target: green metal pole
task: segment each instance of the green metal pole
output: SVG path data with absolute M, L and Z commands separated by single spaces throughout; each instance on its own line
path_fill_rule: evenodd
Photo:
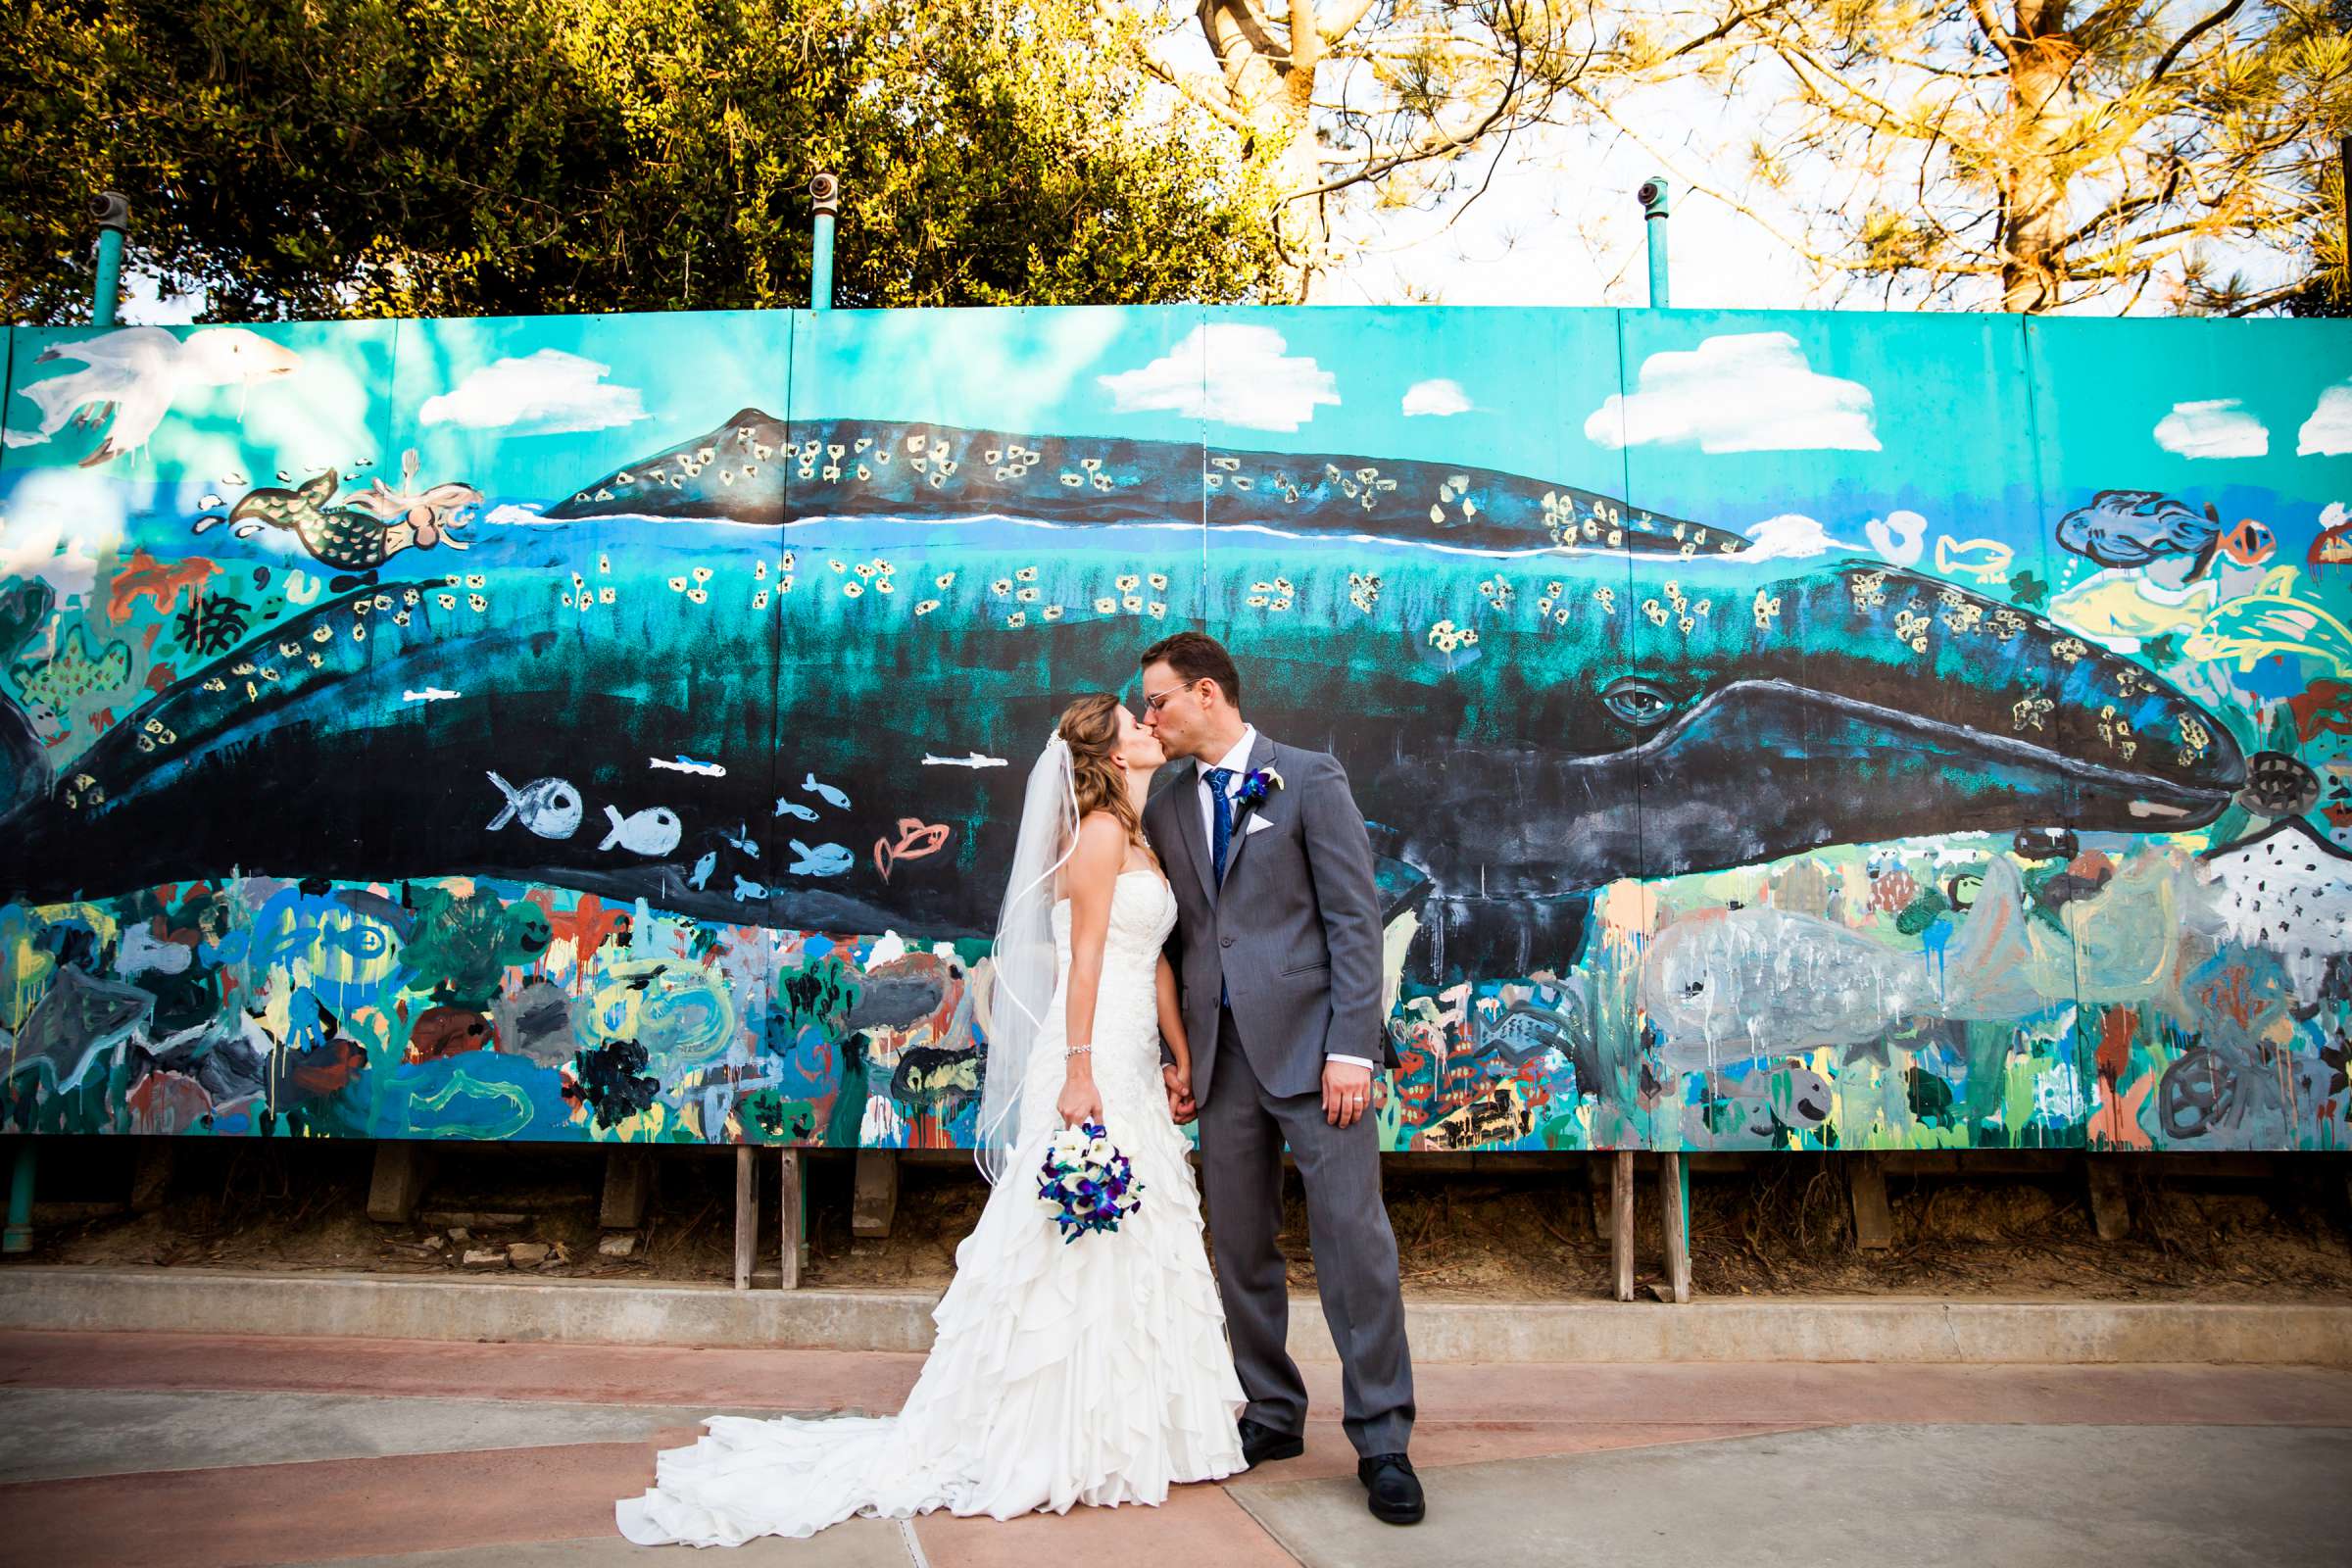
M 116 192 L 105 192 L 93 198 L 89 210 L 99 228 L 97 244 L 97 270 L 94 282 L 91 324 L 98 327 L 116 326 L 123 247 L 129 220 L 128 199 Z
M 1665 175 L 1652 175 L 1639 188 L 1638 196 L 1644 210 L 1647 246 L 1648 303 L 1650 308 L 1662 309 L 1670 307 L 1667 229 L 1669 185 Z
M 810 180 L 810 194 L 814 205 L 812 269 L 810 283 L 810 309 L 829 310 L 833 302 L 833 243 L 839 185 L 837 177 L 829 172 L 819 172 Z
M 105 192 L 91 199 L 90 215 L 98 226 L 96 275 L 94 282 L 90 323 L 101 328 L 116 325 L 123 246 L 129 220 L 128 200 L 119 193 Z M 0 1231 L 0 1253 L 15 1254 L 32 1250 L 30 1215 L 36 1179 L 36 1144 L 28 1132 L 18 1137 L 13 1154 L 5 1229 Z

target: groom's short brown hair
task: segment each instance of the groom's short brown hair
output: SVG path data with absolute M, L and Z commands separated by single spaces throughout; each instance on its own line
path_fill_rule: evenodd
M 1241 706 L 1241 683 L 1237 668 L 1225 648 L 1211 637 L 1198 631 L 1186 630 L 1174 633 L 1148 648 L 1141 657 L 1139 667 L 1146 668 L 1156 662 L 1166 662 L 1186 683 L 1211 678 L 1238 711 Z

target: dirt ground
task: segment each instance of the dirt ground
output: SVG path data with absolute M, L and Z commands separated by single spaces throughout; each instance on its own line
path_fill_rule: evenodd
M 2309 1299 L 2352 1294 L 2352 1214 L 2347 1214 L 2347 1160 L 2289 1156 L 2264 1175 L 2179 1174 L 2158 1157 L 2127 1165 L 2132 1235 L 2107 1244 L 2094 1236 L 2081 1161 L 2058 1158 L 2046 1173 L 1973 1178 L 1890 1175 L 1894 1246 L 1868 1253 L 1855 1250 L 1843 1167 L 1826 1158 L 1781 1155 L 1691 1177 L 1693 1279 L 1700 1296 L 1872 1294 L 2125 1298 Z M 35 1262 L 458 1274 L 462 1252 L 534 1241 L 557 1249 L 534 1272 L 572 1277 L 725 1281 L 732 1273 L 732 1152 L 659 1150 L 653 1200 L 632 1258 L 599 1254 L 600 1150 L 442 1147 L 415 1224 L 375 1224 L 365 1215 L 371 1152 L 368 1146 L 180 1140 L 161 1204 L 142 1214 L 124 1207 L 133 1140 L 43 1143 Z M 1408 1296 L 1436 1299 L 1556 1299 L 1606 1296 L 1609 1251 L 1585 1176 L 1598 1162 L 1432 1172 L 1392 1161 L 1386 1190 Z M 808 1158 L 811 1287 L 942 1289 L 987 1191 L 965 1164 L 906 1164 L 895 1225 L 886 1240 L 851 1236 L 852 1157 L 828 1153 Z M 1644 1163 L 1637 1202 L 1638 1279 L 1659 1279 L 1663 1264 L 1655 1182 Z M 1305 1215 L 1293 1176 L 1284 1240 L 1295 1287 L 1313 1288 Z M 763 1263 L 774 1265 L 773 1156 L 761 1160 Z

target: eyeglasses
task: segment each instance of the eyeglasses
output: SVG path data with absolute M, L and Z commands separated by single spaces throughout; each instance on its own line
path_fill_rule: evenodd
M 1199 683 L 1199 677 L 1155 694 L 1145 694 L 1141 699 L 1138 706 L 1139 714 L 1146 715 L 1158 712 L 1173 696 Z

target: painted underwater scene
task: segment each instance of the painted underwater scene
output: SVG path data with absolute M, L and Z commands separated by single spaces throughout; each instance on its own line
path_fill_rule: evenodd
M 1184 625 L 1228 642 L 1258 727 L 1345 763 L 1377 854 L 1396 1069 L 1378 1091 L 1390 1150 L 2016 1148 L 2341 1150 L 2352 1142 L 2345 1027 L 2352 997 L 2352 383 L 2340 325 L 1590 311 L 1159 310 L 703 315 L 13 333 L 0 505 L 0 1021 L 7 1130 L 945 1148 L 969 1144 L 989 1034 L 989 941 L 1028 766 L 1071 696 L 1135 687 L 1141 649 Z

